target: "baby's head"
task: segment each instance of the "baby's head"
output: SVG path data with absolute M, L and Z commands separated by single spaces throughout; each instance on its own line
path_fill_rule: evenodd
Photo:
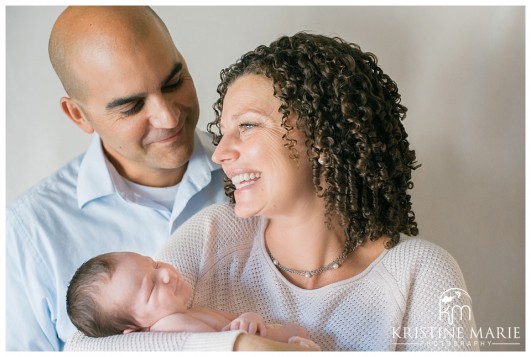
M 171 314 L 186 311 L 192 295 L 192 288 L 172 266 L 166 263 L 154 261 L 149 257 L 130 252 L 116 252 L 99 255 L 89 260 L 80 266 L 74 275 L 67 290 L 67 312 L 74 325 L 87 336 L 96 337 L 101 337 L 137 331 L 146 330 L 160 319 Z
M 88 336 L 95 337 L 100 337 L 120 334 L 124 331 L 132 326 L 136 326 L 136 322 L 129 317 L 125 310 L 109 312 L 104 309 L 101 303 L 103 291 L 111 284 L 112 277 L 117 267 L 120 263 L 120 253 L 106 253 L 95 257 L 82 264 L 75 273 L 70 282 L 67 292 L 67 311 L 70 318 L 74 325 L 81 331 Z

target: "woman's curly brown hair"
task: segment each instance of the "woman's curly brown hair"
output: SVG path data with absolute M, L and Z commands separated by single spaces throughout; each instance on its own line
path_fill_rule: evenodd
M 296 127 L 305 134 L 307 153 L 313 166 L 313 180 L 317 194 L 324 197 L 328 222 L 336 214 L 351 243 L 356 246 L 368 239 L 375 240 L 386 234 L 391 238 L 386 247 L 391 248 L 399 242 L 400 234 L 417 235 L 418 230 L 408 190 L 412 188 L 411 171 L 417 168 L 415 152 L 410 150 L 406 132 L 401 122 L 405 118 L 407 109 L 401 102 L 396 83 L 378 67 L 376 55 L 361 51 L 359 46 L 337 37 L 329 37 L 301 32 L 291 36 L 283 36 L 268 46 L 262 45 L 244 55 L 235 63 L 220 72 L 221 81 L 217 90 L 220 97 L 214 105 L 216 119 L 208 125 L 208 130 L 214 137 L 213 141 L 216 146 L 221 138 L 219 127 L 224 98 L 230 85 L 239 77 L 246 74 L 264 75 L 273 81 L 274 95 L 282 102 L 279 111 L 283 116 L 282 125 L 286 130 L 284 137 L 285 144 L 296 159 L 295 141 L 288 136 L 294 128 L 287 124 L 288 117 L 292 112 L 297 116 Z M 226 179 L 226 193 L 234 203 L 234 185 Z M 318 157 L 324 158 L 324 164 L 319 164 Z M 217 126 L 217 134 L 212 130 Z

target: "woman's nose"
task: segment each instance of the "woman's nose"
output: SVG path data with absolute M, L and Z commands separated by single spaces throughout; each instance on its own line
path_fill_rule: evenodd
M 221 165 L 228 162 L 236 160 L 239 156 L 239 154 L 236 140 L 232 138 L 232 136 L 227 134 L 222 137 L 217 146 L 212 156 L 212 160 L 216 163 Z

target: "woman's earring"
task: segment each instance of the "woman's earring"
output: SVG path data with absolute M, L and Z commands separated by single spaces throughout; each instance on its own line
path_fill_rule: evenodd
M 319 146 L 315 146 L 314 148 L 314 152 L 317 154 L 319 154 L 318 160 L 317 160 L 320 165 L 324 165 L 325 162 L 323 156 L 324 156 L 322 152 L 321 154 L 321 148 Z

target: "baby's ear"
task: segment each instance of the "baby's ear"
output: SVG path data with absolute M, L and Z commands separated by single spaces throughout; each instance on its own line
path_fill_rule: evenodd
M 128 328 L 129 329 L 125 329 L 123 332 L 123 334 L 130 334 L 128 333 L 139 331 L 139 329 L 137 328 Z
M 123 331 L 123 334 L 128 334 L 132 332 L 146 332 L 150 331 L 150 327 L 144 328 L 133 326 L 129 328 L 128 328 Z

